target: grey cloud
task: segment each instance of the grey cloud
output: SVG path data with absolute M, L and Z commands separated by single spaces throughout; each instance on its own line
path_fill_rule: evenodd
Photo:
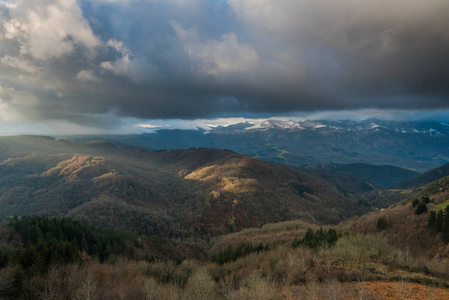
M 315 104 L 317 108 L 384 107 L 426 107 L 426 102 L 431 101 L 430 105 L 448 106 L 447 98 L 448 60 L 449 37 L 446 29 L 449 22 L 444 13 L 449 9 L 448 1 L 357 1 L 352 0 L 336 1 L 257 1 L 231 0 L 232 5 L 242 21 L 247 24 L 254 36 L 273 36 L 274 43 L 266 42 L 264 46 L 282 50 L 293 49 L 293 57 L 304 65 L 306 77 L 302 82 L 311 88 L 312 95 L 317 97 Z M 296 106 L 300 109 L 311 104 L 306 97 L 301 97 L 307 88 L 302 87 L 298 89 L 290 87 L 290 94 L 297 97 L 292 106 Z M 411 98 L 406 102 L 397 100 L 408 96 Z
M 62 120 L 88 126 L 111 126 L 99 115 L 148 119 L 178 118 L 182 119 L 249 114 L 287 114 L 293 111 L 376 109 L 432 109 L 449 108 L 449 22 L 446 16 L 449 6 L 446 0 L 419 1 L 415 0 L 379 1 L 344 0 L 340 1 L 272 0 L 186 1 L 172 0 L 86 1 L 39 0 L 17 2 L 16 6 L 0 7 L 0 117 L 21 120 Z M 37 15 L 35 19 L 28 18 L 31 11 Z

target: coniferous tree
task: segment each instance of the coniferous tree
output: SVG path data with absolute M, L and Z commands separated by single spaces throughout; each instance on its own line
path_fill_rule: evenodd
M 295 238 L 293 242 L 292 243 L 292 248 L 296 248 L 297 247 L 302 243 L 299 242 L 301 241 L 297 239 L 299 238 Z
M 17 268 L 13 275 L 13 280 L 8 292 L 9 295 L 12 296 L 11 299 L 20 299 L 24 291 L 24 274 L 22 269 L 21 268 Z
M 302 244 L 304 244 L 312 248 L 314 247 L 314 241 L 315 239 L 314 234 L 311 228 L 309 228 L 306 233 L 305 236 L 302 241 Z
M 377 224 L 377 230 L 380 231 L 381 231 L 386 229 L 388 225 L 388 223 L 385 216 L 383 216 L 379 218 Z
M 1 248 L 0 251 L 0 269 L 6 267 L 8 264 L 9 260 L 9 256 L 7 252 L 2 250 Z
M 415 211 L 415 215 L 419 215 L 423 213 L 426 213 L 427 211 L 427 205 L 426 207 L 427 203 L 424 201 L 426 200 L 422 200 L 416 207 Z
M 449 243 L 449 207 L 448 205 L 445 209 L 444 213 L 443 228 L 443 232 L 442 230 L 443 235 L 443 239 L 445 243 Z
M 329 232 L 327 239 L 327 241 L 329 245 L 330 246 L 334 245 L 338 239 L 338 235 L 335 229 L 331 228 L 330 230 L 329 228 L 328 234 Z
M 295 248 L 301 245 L 305 245 L 311 248 L 320 247 L 329 247 L 333 246 L 339 237 L 335 229 L 332 228 L 326 231 L 321 228 L 314 233 L 310 227 L 302 240 L 295 239 L 292 244 L 292 247 Z
M 256 249 L 255 249 L 257 253 L 258 253 L 264 250 L 264 246 L 262 242 L 260 242 Z
M 427 228 L 430 229 L 436 229 L 436 211 L 432 210 L 434 211 L 431 211 L 428 219 Z
M 435 225 L 437 233 L 438 232 L 442 232 L 443 228 L 444 216 L 444 214 L 442 210 L 439 210 L 436 217 L 436 225 Z

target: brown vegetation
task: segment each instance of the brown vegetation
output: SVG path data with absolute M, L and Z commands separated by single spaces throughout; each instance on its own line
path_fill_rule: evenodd
M 136 231 L 141 234 L 177 238 L 197 237 L 202 238 L 233 232 L 244 228 L 261 226 L 264 224 L 299 219 L 314 223 L 337 223 L 343 219 L 369 211 L 368 207 L 359 204 L 353 196 L 345 194 L 330 184 L 295 168 L 267 163 L 247 156 L 214 149 L 195 149 L 149 152 L 116 144 L 104 143 L 73 144 L 48 138 L 30 137 L 0 137 L 0 157 L 4 159 L 0 166 L 0 203 L 2 207 L 0 218 L 16 215 L 26 215 L 30 214 L 74 217 L 95 225 L 114 227 L 121 230 Z
M 55 145 L 55 150 L 48 146 L 39 146 L 36 154 L 25 153 L 31 146 L 21 149 L 21 156 L 4 160 L 0 167 L 2 189 L 0 200 L 5 216 L 16 210 L 28 213 L 34 210 L 41 214 L 69 215 L 97 225 L 111 225 L 116 229 L 138 230 L 141 235 L 138 242 L 140 248 L 127 257 L 116 256 L 101 263 L 85 253 L 77 252 L 83 259 L 80 263 L 57 264 L 29 279 L 13 262 L 0 268 L 0 292 L 8 291 L 12 294 L 0 296 L 21 295 L 25 299 L 322 299 L 375 299 L 380 298 L 447 299 L 449 282 L 449 249 L 439 234 L 427 228 L 427 213 L 416 215 L 411 204 L 400 205 L 346 221 L 334 227 L 342 234 L 334 246 L 319 246 L 313 249 L 303 245 L 292 248 L 293 239 L 302 239 L 308 228 L 317 229 L 316 221 L 335 222 L 368 209 L 357 205 L 355 199 L 340 192 L 334 187 L 297 169 L 265 163 L 255 159 L 225 151 L 206 149 L 175 150 L 150 153 L 113 144 L 96 143 L 81 146 L 44 139 L 45 143 Z M 253 251 L 222 264 L 210 262 L 210 258 L 219 251 L 243 243 L 256 247 L 260 243 L 270 246 L 261 251 Z M 7 253 L 18 247 L 21 237 L 8 233 L 8 244 L 0 238 L 0 245 Z M 275 222 L 294 218 L 300 219 L 279 223 Z M 8 148 L 16 141 L 7 139 Z M 2 226 L 0 234 L 7 233 L 7 228 Z M 68 154 L 56 154 L 61 148 Z M 27 145 L 21 139 L 17 146 Z M 2 158 L 11 153 L 2 152 Z
M 23 287 L 28 298 L 51 299 L 250 299 L 355 299 L 445 299 L 449 293 L 447 289 L 437 288 L 449 285 L 448 275 L 445 271 L 449 266 L 446 261 L 440 261 L 436 264 L 430 260 L 422 260 L 409 252 L 392 246 L 380 234 L 374 235 L 350 235 L 341 237 L 334 248 L 320 248 L 314 250 L 304 246 L 294 249 L 286 245 L 267 252 L 255 253 L 223 265 L 192 260 L 186 260 L 179 264 L 172 261 L 156 261 L 152 263 L 119 259 L 113 264 L 100 264 L 93 260 L 87 260 L 81 265 L 54 266 L 46 275 L 34 278 Z M 8 267 L 0 270 L 0 287 L 7 287 L 13 283 L 14 270 Z M 425 270 L 433 264 L 440 269 L 430 274 Z

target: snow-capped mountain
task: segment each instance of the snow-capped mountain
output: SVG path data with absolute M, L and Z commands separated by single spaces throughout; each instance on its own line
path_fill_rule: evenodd
M 291 120 L 287 121 L 279 120 L 267 120 L 250 124 L 248 123 L 241 123 L 232 126 L 232 132 L 236 133 L 239 131 L 234 128 L 239 128 L 241 132 L 258 131 L 256 130 L 264 131 L 272 129 L 291 131 L 315 130 L 341 132 L 353 132 L 366 131 L 364 132 L 392 131 L 397 133 L 410 134 L 419 134 L 433 136 L 449 136 L 449 123 L 440 122 L 409 122 L 387 121 L 383 121 L 375 119 L 368 119 L 361 121 L 352 121 L 348 120 L 342 121 L 295 121 Z M 220 132 L 226 131 L 221 128 Z M 248 126 L 243 126 L 245 124 Z
M 121 137 L 115 141 L 148 149 L 166 149 L 200 147 L 227 149 L 257 157 L 263 160 L 300 166 L 318 163 L 363 163 L 381 165 L 394 165 L 420 171 L 425 171 L 439 166 L 449 162 L 449 122 L 414 122 L 388 121 L 373 119 L 368 119 L 361 121 L 346 120 L 342 121 L 317 121 L 269 120 L 257 122 L 248 122 L 216 127 L 209 130 L 161 130 L 157 132 L 135 136 Z

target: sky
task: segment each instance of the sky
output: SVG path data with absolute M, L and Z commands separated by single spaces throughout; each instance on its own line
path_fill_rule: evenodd
M 374 117 L 388 119 L 449 121 L 449 0 L 439 0 L 168 0 L 0 0 L 0 134 L 32 133 L 39 134 L 137 133 L 156 128 L 189 128 L 222 125 L 244 120 L 275 118 L 310 119 L 337 119 Z

